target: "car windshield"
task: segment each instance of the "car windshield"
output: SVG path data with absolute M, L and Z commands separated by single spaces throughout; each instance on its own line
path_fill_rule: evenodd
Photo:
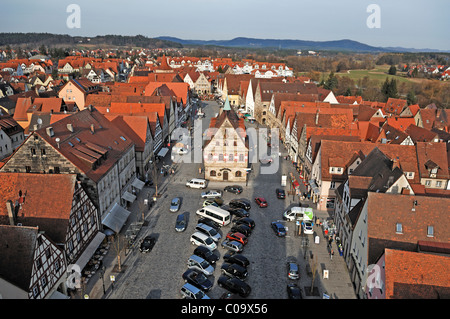
M 212 228 L 209 232 L 210 235 L 213 236 L 217 235 L 218 234 L 216 230 Z
M 173 206 L 179 205 L 178 204 L 178 199 L 174 199 L 171 204 Z
M 204 293 L 200 290 L 195 294 L 195 298 L 198 299 L 202 299 L 204 297 Z
M 203 283 L 207 281 L 208 280 L 206 276 L 202 273 L 199 273 L 196 277 L 196 281 L 199 283 Z
M 213 242 L 213 240 L 209 237 L 205 239 L 205 243 L 208 245 L 211 245 Z
M 205 260 L 203 260 L 200 264 L 200 266 L 204 269 L 206 269 L 209 265 L 209 263 Z

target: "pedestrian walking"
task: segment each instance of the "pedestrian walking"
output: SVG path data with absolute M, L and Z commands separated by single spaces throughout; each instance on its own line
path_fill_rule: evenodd
M 333 259 L 334 251 L 332 248 L 331 251 L 330 255 L 331 261 Z

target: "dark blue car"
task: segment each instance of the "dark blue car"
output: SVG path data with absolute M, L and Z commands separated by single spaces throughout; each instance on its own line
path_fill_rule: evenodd
M 285 237 L 286 235 L 286 231 L 285 226 L 280 222 L 276 221 L 271 223 L 271 226 L 275 233 L 278 237 Z

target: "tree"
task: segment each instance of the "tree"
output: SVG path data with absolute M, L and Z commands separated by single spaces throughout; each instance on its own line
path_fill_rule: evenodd
M 338 85 L 338 81 L 337 77 L 334 74 L 334 72 L 330 72 L 330 73 L 327 80 L 324 83 L 324 88 L 330 90 L 331 90 L 335 89 Z
M 381 92 L 383 95 L 386 102 L 389 98 L 397 98 L 398 96 L 397 86 L 397 82 L 393 77 L 389 82 L 389 79 L 387 77 L 385 81 L 383 84 L 381 90 Z
M 407 103 L 408 105 L 412 105 L 417 103 L 417 98 L 415 94 L 414 90 L 410 90 L 407 95 Z
M 390 65 L 392 66 L 389 68 L 388 74 L 391 75 L 396 75 L 396 71 L 397 71 L 396 67 L 394 65 Z

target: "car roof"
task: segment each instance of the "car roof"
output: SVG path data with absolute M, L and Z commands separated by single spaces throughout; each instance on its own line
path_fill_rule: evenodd
M 199 291 L 200 291 L 200 289 L 189 283 L 186 283 L 182 286 L 184 287 L 191 291 L 195 293 Z

